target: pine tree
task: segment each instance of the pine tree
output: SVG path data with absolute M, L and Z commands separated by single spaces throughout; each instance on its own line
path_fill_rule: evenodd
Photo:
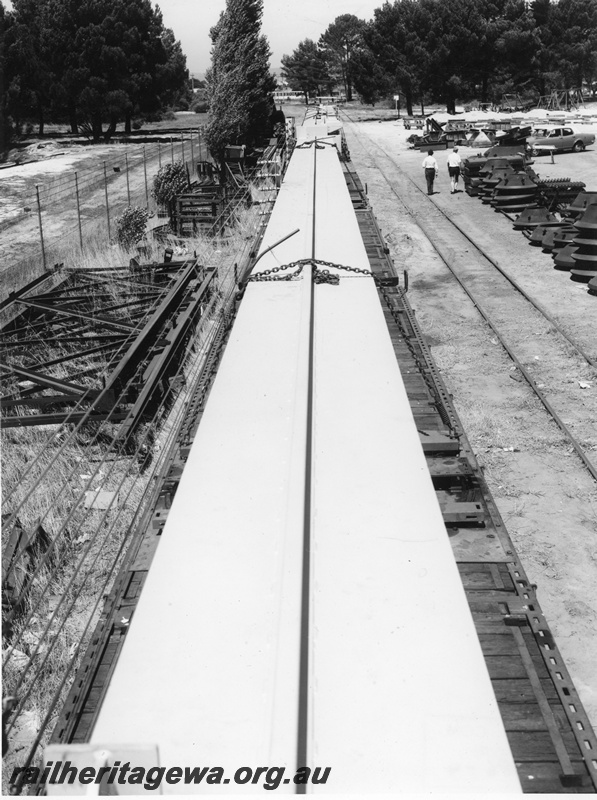
M 354 57 L 363 46 L 362 35 L 366 23 L 355 16 L 350 14 L 345 14 L 336 18 L 320 38 L 319 46 L 328 56 L 329 62 L 336 67 L 337 78 L 343 85 L 347 101 L 352 101 L 352 62 Z
M 276 81 L 269 71 L 270 48 L 266 39 L 260 32 L 263 9 L 263 0 L 227 0 L 226 10 L 222 14 L 218 23 L 210 32 L 213 44 L 211 67 L 207 74 L 207 82 L 210 118 L 206 133 L 207 142 L 212 156 L 219 162 L 223 162 L 225 146 L 232 144 L 243 144 L 251 148 L 273 133 L 272 116 L 275 109 L 272 98 Z
M 308 103 L 310 93 L 321 92 L 322 87 L 327 88 L 331 82 L 326 58 L 318 48 L 316 43 L 308 38 L 301 42 L 292 54 L 282 56 L 282 75 L 288 82 L 291 89 L 304 92 L 305 102 Z

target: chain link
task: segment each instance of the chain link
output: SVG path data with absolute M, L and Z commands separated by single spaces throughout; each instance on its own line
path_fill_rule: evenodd
M 318 259 L 301 259 L 288 264 L 279 266 L 256 274 L 249 277 L 248 282 L 262 282 L 285 281 L 295 280 L 301 273 L 305 265 L 309 264 L 313 264 L 313 279 L 315 283 L 329 283 L 335 285 L 339 283 L 339 276 L 329 271 L 329 269 L 320 269 L 320 267 L 331 267 L 331 268 L 368 276 L 373 278 L 376 283 L 379 283 L 377 279 L 370 270 L 348 266 Z M 277 274 L 291 269 L 295 271 L 289 274 L 281 275 Z
M 311 259 L 302 259 L 288 264 L 277 267 L 252 275 L 248 278 L 248 282 L 261 282 L 284 281 L 290 281 L 296 279 L 302 271 L 305 264 L 311 263 Z M 275 274 L 281 272 L 295 268 L 295 272 L 285 275 Z

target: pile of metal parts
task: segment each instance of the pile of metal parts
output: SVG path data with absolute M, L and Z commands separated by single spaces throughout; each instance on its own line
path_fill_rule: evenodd
M 5 358 L 2 365 L 0 406 L 3 428 L 108 420 L 119 425 L 121 438 L 126 439 L 149 413 L 183 354 L 190 331 L 201 316 L 201 308 L 208 302 L 215 285 L 215 270 L 203 268 L 194 257 L 189 260 L 109 269 L 84 269 L 47 273 L 8 298 L 0 309 L 8 320 L 1 328 Z
M 569 271 L 571 280 L 588 284 L 588 292 L 597 297 L 597 192 L 586 192 L 584 182 L 567 179 L 541 179 L 528 163 L 524 153 L 495 148 L 484 155 L 463 160 L 463 177 L 466 194 L 480 197 L 482 202 L 505 214 L 513 223 L 514 228 L 523 232 L 532 245 L 541 246 L 544 251 L 552 253 L 556 270 Z

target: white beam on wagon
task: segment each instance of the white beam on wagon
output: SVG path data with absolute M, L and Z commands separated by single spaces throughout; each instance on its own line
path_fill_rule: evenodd
M 239 767 L 277 766 L 296 767 L 305 478 L 306 419 L 311 282 L 309 278 L 291 282 L 249 283 L 228 343 L 115 672 L 91 739 L 98 743 L 157 743 L 164 766 L 222 766 L 230 778 Z M 270 219 L 262 251 L 299 226 L 300 232 L 263 257 L 256 272 L 301 258 L 311 250 L 313 174 L 313 150 L 304 150 L 293 158 Z M 165 792 L 195 792 L 198 788 L 163 784 Z M 256 786 L 237 786 L 231 781 L 226 792 L 251 792 Z M 295 787 L 282 784 L 277 792 L 292 792 Z
M 314 287 L 314 429 L 311 540 L 310 766 L 332 767 L 327 784 L 309 787 L 309 791 L 342 792 L 459 793 L 520 793 L 520 785 L 474 625 L 434 491 L 373 280 L 340 272 L 340 286 L 325 284 Z M 315 225 L 317 258 L 366 269 L 369 265 L 337 155 L 330 147 L 317 151 Z

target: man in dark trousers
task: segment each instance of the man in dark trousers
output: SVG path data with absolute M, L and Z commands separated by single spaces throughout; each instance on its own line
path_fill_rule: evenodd
M 422 165 L 424 169 L 427 186 L 427 195 L 433 195 L 433 188 L 434 180 L 438 172 L 438 166 L 436 160 L 433 156 L 433 150 L 429 150 L 427 156 L 424 160 Z

